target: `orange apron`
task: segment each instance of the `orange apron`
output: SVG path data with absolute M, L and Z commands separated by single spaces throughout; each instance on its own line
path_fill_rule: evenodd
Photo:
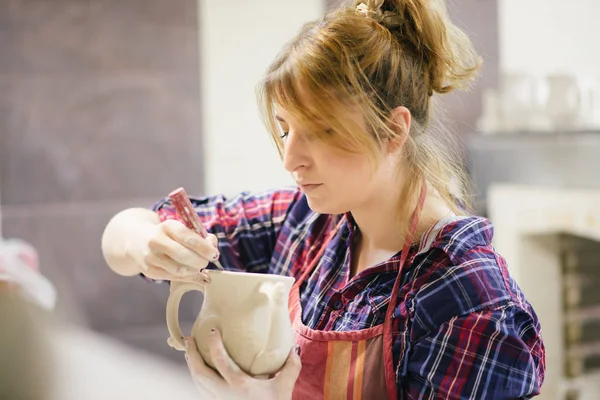
M 395 280 L 384 323 L 367 329 L 352 331 L 331 331 L 313 330 L 302 323 L 302 307 L 300 301 L 300 287 L 317 266 L 327 246 L 342 225 L 342 220 L 326 239 L 315 257 L 291 289 L 289 301 L 289 311 L 295 333 L 296 344 L 300 346 L 302 368 L 293 393 L 293 400 L 358 400 L 385 399 L 394 400 L 398 399 L 392 348 L 393 344 L 392 331 L 392 317 L 397 301 L 401 280 L 401 275 L 414 237 L 419 215 L 425 199 L 426 185 L 423 185 L 418 204 L 412 216 L 409 231 L 402 250 L 398 274 Z

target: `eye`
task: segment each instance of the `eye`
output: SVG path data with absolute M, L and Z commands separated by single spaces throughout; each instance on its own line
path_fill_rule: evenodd
M 288 136 L 289 132 L 283 132 L 279 137 L 282 139 L 284 139 Z

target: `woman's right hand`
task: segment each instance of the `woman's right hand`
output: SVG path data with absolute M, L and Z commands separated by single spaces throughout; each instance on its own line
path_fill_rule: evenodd
M 218 259 L 219 255 L 216 236 L 211 234 L 204 238 L 197 233 L 186 227 L 181 221 L 169 219 L 150 227 L 146 226 L 127 246 L 126 252 L 140 268 L 141 272 L 149 278 L 157 280 L 180 281 L 209 282 L 208 274 L 202 271 L 207 267 L 209 262 Z

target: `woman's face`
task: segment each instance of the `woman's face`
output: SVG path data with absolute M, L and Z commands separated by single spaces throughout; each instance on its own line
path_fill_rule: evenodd
M 283 160 L 285 169 L 290 172 L 300 188 L 306 195 L 310 208 L 316 212 L 324 214 L 339 214 L 363 207 L 378 196 L 384 196 L 394 182 L 394 174 L 397 157 L 393 154 L 383 154 L 377 167 L 371 161 L 366 151 L 362 153 L 350 153 L 316 139 L 312 139 L 304 128 L 289 112 L 278 106 L 277 118 L 284 134 Z M 354 113 L 355 122 L 367 132 L 367 128 L 363 118 L 359 113 Z M 336 132 L 328 131 L 324 134 L 336 135 Z

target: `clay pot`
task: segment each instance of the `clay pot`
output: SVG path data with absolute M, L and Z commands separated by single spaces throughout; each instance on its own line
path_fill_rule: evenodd
M 200 353 L 207 365 L 215 368 L 210 356 L 208 345 L 208 336 L 213 328 L 221 332 L 225 348 L 231 357 L 243 371 L 252 376 L 270 375 L 278 371 L 285 363 L 294 343 L 292 328 L 288 310 L 288 297 L 295 278 L 275 275 L 212 270 L 208 270 L 211 282 L 207 284 L 180 282 L 172 282 L 167 307 L 167 323 L 170 334 L 169 345 L 180 351 L 184 350 L 183 336 L 179 325 L 178 310 L 182 296 L 189 291 L 200 291 L 204 293 L 203 305 L 193 326 L 191 334 L 197 343 Z

